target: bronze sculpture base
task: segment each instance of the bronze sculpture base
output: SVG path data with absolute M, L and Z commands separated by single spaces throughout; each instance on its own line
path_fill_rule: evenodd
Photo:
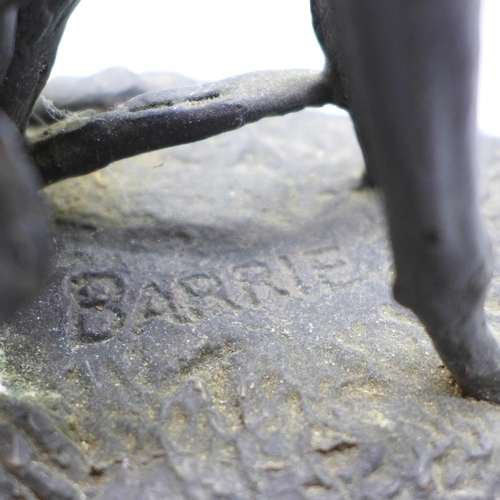
M 0 398 L 0 498 L 35 499 L 229 499 L 440 498 L 493 498 L 498 486 L 500 408 L 461 395 L 419 323 L 390 298 L 390 259 L 383 215 L 375 192 L 357 188 L 364 165 L 349 121 L 309 111 L 252 124 L 237 132 L 120 162 L 99 173 L 53 185 L 45 191 L 56 217 L 54 271 L 35 305 L 1 328 L 3 394 Z M 484 203 L 493 236 L 498 239 L 500 140 L 484 139 L 482 144 L 491 194 Z M 500 323 L 500 281 L 494 279 L 487 304 L 491 324 Z

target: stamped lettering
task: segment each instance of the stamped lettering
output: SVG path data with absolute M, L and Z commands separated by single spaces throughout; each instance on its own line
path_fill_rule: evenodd
M 119 279 L 115 276 L 89 273 L 79 277 L 72 277 L 71 282 L 71 288 L 73 301 L 71 314 L 73 326 L 70 331 L 70 340 L 77 345 L 82 345 L 109 340 L 118 334 L 124 323 L 125 315 L 121 306 L 124 291 L 123 286 Z
M 75 348 L 88 344 L 107 341 L 116 337 L 128 327 L 135 337 L 170 329 L 168 325 L 185 325 L 207 320 L 222 315 L 238 315 L 245 309 L 257 309 L 264 306 L 267 301 L 278 298 L 286 300 L 297 299 L 315 293 L 321 293 L 323 287 L 331 291 L 340 286 L 345 286 L 358 280 L 349 261 L 335 245 L 306 251 L 294 256 L 281 255 L 270 262 L 254 261 L 244 262 L 236 266 L 209 270 L 191 275 L 171 276 L 164 280 L 159 277 L 154 281 L 140 285 L 138 289 L 127 290 L 120 277 L 111 273 L 87 273 L 70 278 L 72 304 L 69 316 L 71 324 L 69 337 Z M 127 294 L 127 309 L 123 304 L 123 296 Z
M 358 277 L 353 278 L 352 265 L 342 254 L 337 246 L 329 246 L 305 252 L 304 256 L 308 260 L 318 282 L 323 285 L 331 289 L 353 283 L 358 281 Z
M 221 278 L 215 275 L 209 274 L 197 274 L 180 280 L 180 285 L 189 298 L 192 305 L 192 309 L 196 316 L 201 319 L 206 315 L 205 311 L 207 307 L 219 309 L 221 307 L 232 312 L 241 310 L 241 307 L 228 296 Z
M 270 294 L 276 294 L 282 297 L 289 296 L 291 292 L 278 286 L 275 282 L 270 269 L 267 264 L 260 262 L 252 262 L 234 268 L 234 274 L 241 283 L 248 300 L 252 306 L 258 306 L 269 298 Z

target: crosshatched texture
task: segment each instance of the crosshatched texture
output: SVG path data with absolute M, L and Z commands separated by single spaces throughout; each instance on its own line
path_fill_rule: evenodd
M 45 194 L 56 215 L 55 268 L 39 301 L 2 329 L 1 377 L 5 392 L 0 399 L 0 498 L 47 499 L 192 499 L 497 498 L 498 485 L 500 408 L 461 395 L 418 321 L 390 298 L 391 267 L 384 223 L 376 193 L 357 189 L 363 165 L 350 121 L 312 112 L 303 112 L 283 118 L 274 118 L 201 143 L 173 148 L 114 164 L 102 172 L 49 187 Z M 484 204 L 492 234 L 498 239 L 500 142 L 483 140 L 483 153 L 490 189 Z M 486 305 L 492 325 L 500 327 L 500 282 L 495 278 Z

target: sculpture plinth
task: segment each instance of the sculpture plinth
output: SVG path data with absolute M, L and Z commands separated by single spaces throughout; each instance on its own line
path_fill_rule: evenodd
M 496 454 L 498 407 L 461 396 L 418 321 L 392 301 L 388 284 L 392 268 L 376 193 L 358 187 L 362 161 L 350 121 L 312 112 L 271 119 L 202 143 L 165 150 L 115 164 L 103 172 L 52 186 L 45 192 L 56 216 L 54 270 L 38 302 L 2 330 L 4 356 L 1 437 L 12 448 L 1 448 L 5 488 L 15 488 L 42 498 L 114 498 L 140 500 L 154 494 L 180 498 L 333 498 L 376 491 L 380 495 L 486 494 L 496 484 L 498 461 Z M 498 141 L 484 142 L 492 180 L 486 208 L 496 234 Z M 495 281 L 487 306 L 493 323 L 500 298 L 499 282 Z

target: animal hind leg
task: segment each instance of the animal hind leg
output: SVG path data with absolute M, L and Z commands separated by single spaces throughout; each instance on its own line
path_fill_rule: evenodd
M 427 329 L 441 357 L 465 393 L 500 403 L 500 350 L 498 341 L 486 324 L 483 306 L 485 292 L 492 272 L 492 254 L 478 206 L 475 157 L 476 127 L 476 82 L 478 51 L 479 0 L 323 0 L 319 0 L 327 14 L 323 18 L 339 16 L 336 58 L 341 67 L 348 104 L 366 156 L 384 196 L 397 275 L 393 290 L 397 301 L 413 310 Z
M 38 177 L 25 151 L 22 136 L 4 111 L 0 108 L 0 322 L 11 317 L 13 312 L 29 297 L 35 293 L 46 272 L 48 256 L 48 235 L 47 222 L 42 204 L 38 196 L 37 190 L 40 186 Z M 17 7 L 26 0 L 0 4 L 0 84 L 8 68 L 13 53 L 16 29 Z

